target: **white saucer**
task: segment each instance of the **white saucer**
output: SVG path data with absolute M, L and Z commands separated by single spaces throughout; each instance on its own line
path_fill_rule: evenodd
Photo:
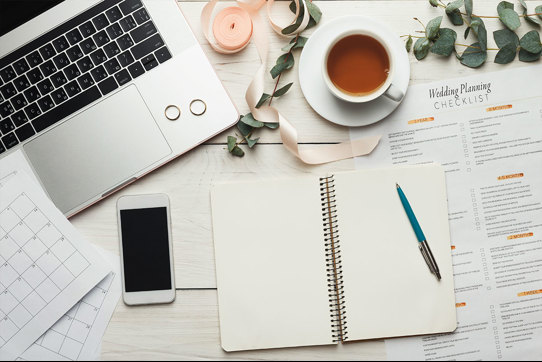
M 399 106 L 400 102 L 395 102 L 384 96 L 370 102 L 359 104 L 348 103 L 337 98 L 328 89 L 324 81 L 322 73 L 323 61 L 326 49 L 338 35 L 349 30 L 362 28 L 372 30 L 394 45 L 391 50 L 396 61 L 395 77 L 393 84 L 406 94 L 408 88 L 410 76 L 410 61 L 404 45 L 400 38 L 385 25 L 363 16 L 348 16 L 336 19 L 324 25 L 313 34 L 305 46 L 300 59 L 299 70 L 300 84 L 305 97 L 312 108 L 324 118 L 336 124 L 351 127 L 366 126 L 377 122 L 388 116 Z

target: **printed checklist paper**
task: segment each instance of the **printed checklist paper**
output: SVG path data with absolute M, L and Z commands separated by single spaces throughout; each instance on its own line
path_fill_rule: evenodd
M 0 191 L 2 195 L 0 199 L 0 360 L 14 360 L 24 352 L 80 301 L 111 272 L 111 268 L 89 243 L 83 241 L 81 237 L 32 179 L 24 172 L 10 172 L 5 166 L 7 162 L 2 164 L 2 172 L 10 174 L 9 179 L 0 181 Z
M 374 134 L 384 135 L 378 149 L 371 156 L 355 160 L 358 168 L 438 162 L 446 167 L 458 322 L 458 330 L 452 334 L 390 340 L 385 343 L 389 360 L 542 360 L 542 242 L 542 109 L 542 84 L 539 80 L 542 66 L 533 66 L 414 86 L 410 88 L 406 99 L 394 114 L 379 124 L 352 132 L 352 138 Z

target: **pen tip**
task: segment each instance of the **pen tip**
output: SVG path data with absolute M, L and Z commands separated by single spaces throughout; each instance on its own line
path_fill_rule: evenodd
M 396 184 L 397 189 L 401 188 L 400 187 L 398 183 L 396 183 Z

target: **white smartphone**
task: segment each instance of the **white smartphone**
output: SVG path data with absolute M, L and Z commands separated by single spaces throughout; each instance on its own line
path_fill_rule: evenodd
M 140 305 L 172 303 L 176 296 L 171 226 L 169 197 L 163 194 L 154 195 L 126 196 L 120 198 L 117 203 L 123 291 L 123 300 L 129 306 Z

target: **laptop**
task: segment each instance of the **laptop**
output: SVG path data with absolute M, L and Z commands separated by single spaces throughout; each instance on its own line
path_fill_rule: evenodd
M 232 126 L 239 118 L 239 114 L 197 41 L 175 0 L 1 0 L 0 6 L 0 159 L 19 150 L 23 152 L 41 184 L 57 207 L 67 216 L 71 216 L 122 188 Z

